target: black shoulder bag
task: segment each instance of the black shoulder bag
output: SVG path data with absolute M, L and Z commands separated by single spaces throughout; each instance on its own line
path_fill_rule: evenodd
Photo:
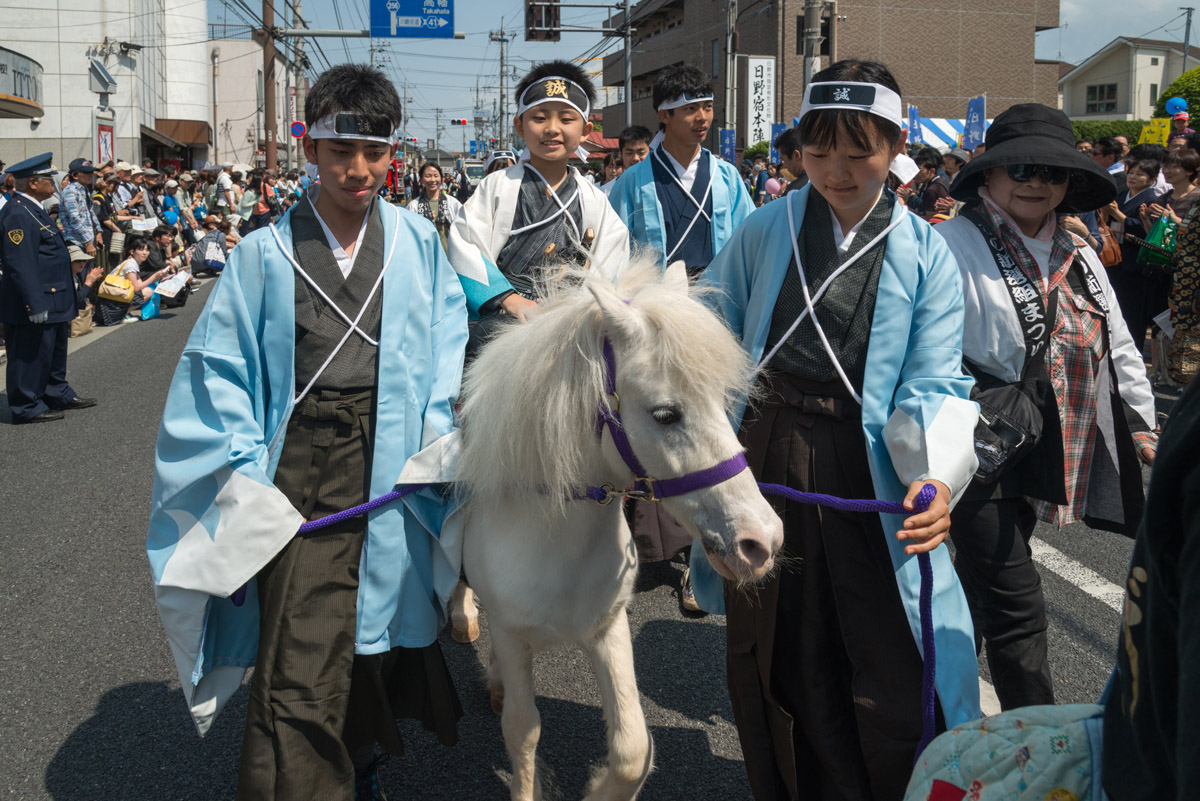
M 970 397 L 980 405 L 980 417 L 974 432 L 974 445 L 979 464 L 975 477 L 982 484 L 993 484 L 1016 465 L 1035 448 L 1041 439 L 1045 420 L 1045 412 L 1037 399 L 1044 398 L 1049 390 L 1045 362 L 1057 304 L 1057 289 L 1043 305 L 1040 291 L 1025 275 L 1012 256 L 1005 251 L 996 234 L 979 215 L 977 209 L 964 209 L 960 214 L 976 225 L 987 244 L 1007 288 L 1022 326 L 1026 355 L 1019 379 L 1011 383 L 1001 381 L 964 358 L 964 367 L 977 381 Z

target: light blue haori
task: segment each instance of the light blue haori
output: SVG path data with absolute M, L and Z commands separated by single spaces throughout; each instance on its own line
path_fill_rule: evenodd
M 979 408 L 967 398 L 973 383 L 961 370 L 961 348 L 964 320 L 962 283 L 954 256 L 929 224 L 896 203 L 892 218 L 907 216 L 888 236 L 869 341 L 862 392 L 862 419 L 875 495 L 884 500 L 902 500 L 911 481 L 934 478 L 947 484 L 956 503 L 977 469 L 972 436 Z M 722 288 L 713 301 L 756 362 L 763 357 L 776 302 L 793 254 L 788 212 L 790 203 L 797 229 L 804 218 L 810 185 L 756 210 L 713 261 L 700 281 Z M 934 575 L 933 613 L 937 668 L 936 687 L 948 727 L 980 717 L 978 671 L 971 615 L 945 546 L 930 552 Z M 919 608 L 920 577 L 917 556 L 906 554 L 895 533 L 903 528 L 903 516 L 882 514 L 881 519 L 903 605 L 918 649 L 922 649 Z M 698 602 L 708 611 L 724 613 L 722 582 L 698 547 L 692 549 L 692 580 Z M 731 421 L 740 428 L 744 406 Z
M 273 483 L 286 425 L 295 403 L 295 302 L 290 213 L 277 225 L 278 240 L 269 228 L 252 233 L 232 251 L 223 274 L 189 338 L 172 381 L 157 443 L 153 500 L 147 543 L 158 605 L 193 718 L 202 735 L 255 662 L 259 616 L 254 577 L 295 535 L 303 519 Z M 408 458 L 453 429 L 467 333 L 464 295 L 432 225 L 422 218 L 377 201 L 384 228 L 385 255 L 374 442 L 370 494 L 373 499 L 391 490 Z M 442 530 L 452 506 L 443 495 L 427 490 L 370 513 L 360 567 L 356 651 L 365 654 L 429 646 L 446 621 L 446 605 L 459 576 L 460 544 L 451 525 Z M 237 607 L 229 597 L 246 585 L 245 603 Z
M 617 214 L 628 226 L 631 237 L 642 246 L 655 248 L 664 260 L 667 253 L 667 235 L 662 206 L 659 199 L 651 159 L 647 158 L 622 174 L 614 184 L 608 198 Z M 737 168 L 702 148 L 700 158 L 707 159 L 712 183 L 712 205 L 713 218 L 711 228 L 714 254 L 718 254 L 733 235 L 735 230 L 755 209 Z

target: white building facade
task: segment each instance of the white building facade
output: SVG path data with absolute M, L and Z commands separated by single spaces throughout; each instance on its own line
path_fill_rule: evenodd
M 175 161 L 185 168 L 199 165 L 211 158 L 212 120 L 212 70 L 208 53 L 207 0 L 36 0 L 32 3 L 0 0 L 0 46 L 37 61 L 42 66 L 41 117 L 0 119 L 0 159 L 12 163 L 47 151 L 54 152 L 55 165 L 62 170 L 74 158 L 87 157 L 99 162 L 112 158 L 135 162 L 147 157 L 160 164 Z
M 1136 120 L 1150 119 L 1159 97 L 1184 71 L 1183 45 L 1178 42 L 1127 37 L 1118 37 L 1062 76 L 1059 81 L 1062 109 L 1072 119 Z M 1187 67 L 1193 69 L 1200 66 L 1200 48 L 1193 46 L 1190 50 Z

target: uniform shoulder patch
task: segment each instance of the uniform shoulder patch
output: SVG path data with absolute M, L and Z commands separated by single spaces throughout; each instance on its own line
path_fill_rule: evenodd
M 12 241 L 14 245 L 20 245 L 24 237 L 24 231 L 20 229 L 15 229 L 8 232 L 8 238 Z

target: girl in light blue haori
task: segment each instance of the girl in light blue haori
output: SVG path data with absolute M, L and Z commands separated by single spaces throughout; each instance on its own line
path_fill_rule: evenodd
M 950 510 L 977 468 L 972 435 L 979 409 L 967 398 L 973 382 L 960 371 L 964 297 L 955 260 L 938 235 L 884 187 L 890 163 L 904 149 L 899 88 L 886 66 L 845 60 L 819 73 L 807 89 L 799 124 L 805 169 L 811 184 L 749 215 L 700 279 L 722 289 L 715 302 L 760 367 L 760 391 L 735 422 L 758 480 L 841 497 L 904 500 L 908 509 L 924 483 L 934 483 L 938 494 L 928 511 L 909 516 L 850 514 L 791 503 L 777 505 L 785 526 L 784 567 L 764 585 L 748 591 L 715 576 L 713 564 L 692 554 L 696 599 L 710 611 L 727 610 L 728 681 L 750 781 L 757 801 L 784 799 L 899 799 L 904 791 L 922 729 L 918 553 L 930 553 L 934 573 L 933 606 L 938 726 L 956 725 L 979 716 L 978 677 L 970 614 L 945 547 Z

